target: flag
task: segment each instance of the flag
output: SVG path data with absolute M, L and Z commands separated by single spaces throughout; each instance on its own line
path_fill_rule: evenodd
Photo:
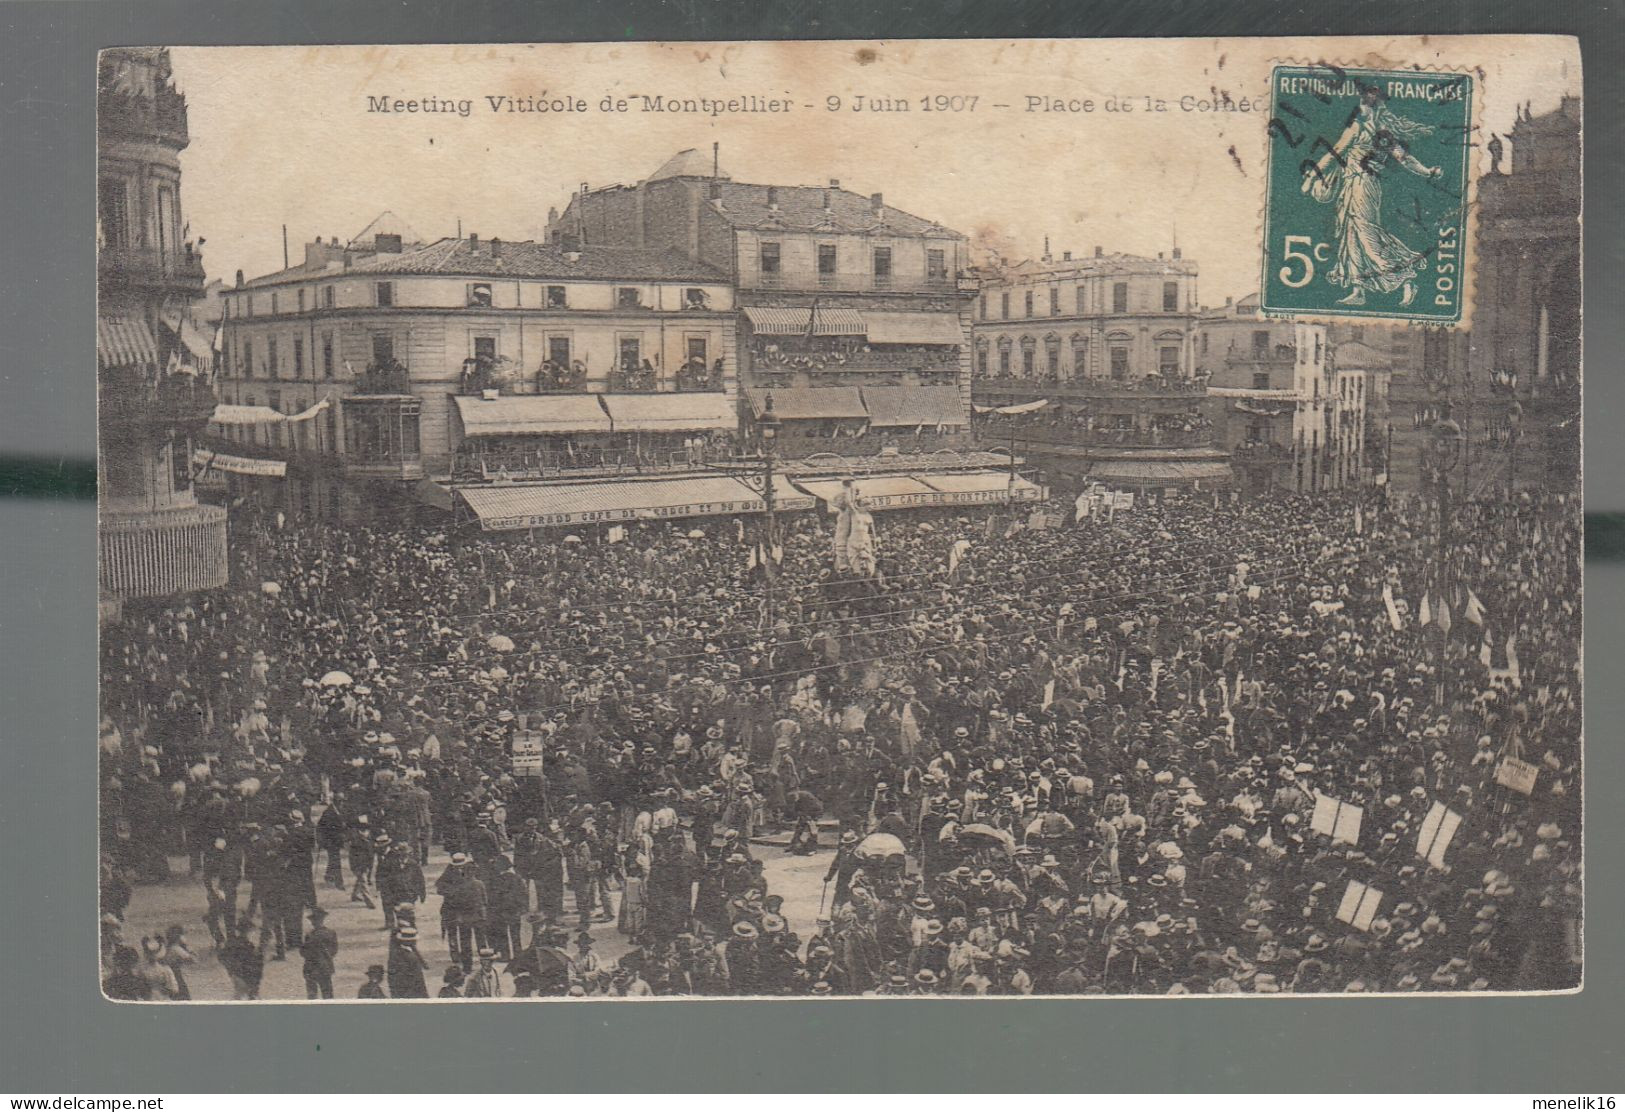
M 1464 617 L 1470 622 L 1481 627 L 1484 625 L 1484 607 L 1469 585 L 1465 590 Z
M 1438 621 L 1439 627 L 1444 634 L 1448 634 L 1450 630 L 1452 623 L 1448 602 L 1441 597 L 1439 604 Z
M 1362 508 L 1357 505 L 1354 511 L 1354 529 L 1357 535 L 1363 534 L 1363 517 Z
M 1509 635 L 1506 645 L 1507 668 L 1506 672 L 1507 678 L 1514 687 L 1521 686 L 1521 669 L 1516 653 L 1515 637 Z
M 1382 597 L 1390 624 L 1396 633 L 1404 627 L 1395 603 L 1390 585 L 1384 584 L 1382 591 Z
M 1421 626 L 1426 626 L 1432 622 L 1429 592 L 1424 591 L 1424 594 L 1420 604 L 1419 617 L 1419 622 Z
M 1484 667 L 1490 668 L 1492 664 L 1492 656 L 1493 650 L 1491 636 L 1489 630 L 1485 629 L 1481 643 L 1479 655 L 1479 660 Z

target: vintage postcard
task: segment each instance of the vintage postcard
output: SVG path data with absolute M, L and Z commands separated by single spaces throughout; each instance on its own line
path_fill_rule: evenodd
M 1444 38 L 519 44 L 471 46 L 110 48 L 98 60 L 101 981 L 109 999 L 145 1001 L 1484 994 L 1576 991 L 1582 982 L 1581 71 L 1573 38 Z

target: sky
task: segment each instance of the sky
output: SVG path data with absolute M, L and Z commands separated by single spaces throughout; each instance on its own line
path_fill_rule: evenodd
M 281 268 L 283 223 L 294 263 L 311 237 L 350 239 L 383 210 L 391 210 L 428 241 L 462 230 L 512 240 L 541 237 L 548 212 L 581 185 L 636 184 L 679 149 L 720 147 L 721 168 L 738 181 L 791 185 L 840 184 L 970 235 L 974 244 L 1015 260 L 1040 255 L 1047 235 L 1054 253 L 1122 252 L 1152 256 L 1178 245 L 1199 264 L 1201 300 L 1210 306 L 1257 289 L 1267 113 L 1200 110 L 1220 98 L 1263 106 L 1272 63 L 1325 60 L 1347 66 L 1465 70 L 1479 75 L 1481 136 L 1507 132 L 1525 101 L 1537 116 L 1581 89 L 1576 41 L 1557 37 L 1465 36 L 1433 38 L 842 42 L 339 47 L 185 47 L 172 50 L 176 83 L 188 97 L 192 143 L 182 154 L 184 216 L 193 237 L 204 237 L 208 274 L 230 283 L 238 267 L 251 277 Z M 641 97 L 786 100 L 792 110 L 714 115 L 640 111 Z M 469 112 L 369 112 L 369 99 L 469 102 Z M 572 111 L 493 112 L 486 97 L 536 97 Z M 1092 103 L 1093 111 L 1026 111 L 1029 96 Z M 875 99 L 910 104 L 909 112 L 873 111 Z

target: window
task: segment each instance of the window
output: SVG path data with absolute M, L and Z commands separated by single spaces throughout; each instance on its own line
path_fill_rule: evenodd
M 762 242 L 759 247 L 759 269 L 762 274 L 777 276 L 780 272 L 780 244 L 776 242 Z
M 1110 349 L 1110 371 L 1112 379 L 1121 380 L 1127 378 L 1129 371 L 1129 350 L 1125 347 L 1115 346 Z
M 1201 339 L 1201 351 L 1203 355 L 1207 355 L 1209 350 L 1209 333 L 1203 332 Z
M 498 356 L 496 336 L 475 336 L 473 340 L 473 354 L 475 358 L 482 361 L 494 363 Z
M 1031 318 L 1034 314 L 1034 295 L 1033 291 L 1029 290 L 1024 293 L 1024 311 L 1026 317 Z
M 251 318 L 255 315 L 255 300 L 252 295 L 248 295 L 244 300 L 246 305 L 246 315 Z
M 979 299 L 978 317 L 982 320 L 988 320 L 988 295 L 984 292 Z
M 271 297 L 271 314 L 276 316 L 279 312 L 279 296 L 277 292 L 272 292 Z
M 395 303 L 394 282 L 376 282 L 375 287 L 376 304 L 381 307 L 392 307 Z
M 890 247 L 876 247 L 873 251 L 873 263 L 874 281 L 876 286 L 889 286 L 892 278 L 892 251 Z
M 1174 312 L 1178 310 L 1179 296 L 1179 287 L 1178 282 L 1163 282 L 1163 311 L 1168 312 Z
M 1177 377 L 1180 373 L 1180 347 L 1173 345 L 1164 345 L 1159 348 L 1159 370 L 1162 375 L 1170 378 Z
M 267 355 L 268 377 L 277 378 L 280 374 L 278 343 L 276 337 L 268 337 L 267 346 Z
M 709 297 L 704 288 L 685 288 L 683 292 L 683 308 L 687 310 L 703 311 L 709 308 Z
M 1049 290 L 1049 307 L 1050 315 L 1055 316 L 1060 315 L 1060 291 L 1058 286 L 1052 286 Z
M 283 444 L 283 433 L 284 427 L 282 423 L 277 423 L 269 427 L 267 441 L 279 447 Z M 270 390 L 267 397 L 267 403 L 268 407 L 280 413 L 282 408 L 280 390 Z
M 618 287 L 616 293 L 616 304 L 618 309 L 636 309 L 642 307 L 641 292 L 638 287 Z
M 466 307 L 483 308 L 490 308 L 492 304 L 492 283 L 478 282 L 468 284 L 466 292 Z
M 569 368 L 571 360 L 571 342 L 568 336 L 549 336 L 547 342 L 547 358 L 559 368 Z
M 102 240 L 106 247 L 116 249 L 128 246 L 132 237 L 129 220 L 128 184 L 126 178 L 111 176 L 100 179 L 98 185 L 98 216 Z
M 821 278 L 834 276 L 837 271 L 837 246 L 833 244 L 817 244 L 817 271 Z
M 1082 315 L 1086 313 L 1087 298 L 1086 285 L 1080 283 L 1076 286 L 1075 293 L 1075 314 Z
M 1124 282 L 1118 282 L 1113 284 L 1113 313 L 1124 313 L 1128 311 L 1128 284 Z
M 375 365 L 382 365 L 394 360 L 393 337 L 390 333 L 374 333 L 371 337 L 372 361 Z
M 1058 342 L 1049 342 L 1046 347 L 1047 371 L 1051 377 L 1058 377 L 1060 369 L 1060 348 Z
M 561 285 L 548 285 L 546 289 L 545 307 L 549 309 L 563 309 L 567 307 L 567 300 L 566 287 Z
M 325 308 L 330 309 L 335 308 L 336 295 L 334 286 L 330 285 L 324 288 L 323 293 L 323 303 Z
M 293 342 L 293 369 L 295 378 L 302 378 L 304 374 L 304 346 L 302 337 L 294 337 Z
M 976 355 L 977 359 L 977 368 L 978 374 L 985 377 L 989 371 L 989 353 L 985 346 L 978 348 Z
M 1267 330 L 1255 330 L 1252 335 L 1252 354 L 1256 360 L 1268 357 L 1270 335 Z
M 1010 319 L 1010 295 L 1007 291 L 1001 294 L 1001 319 Z
M 690 363 L 697 362 L 703 365 L 708 365 L 708 342 L 706 337 L 700 336 L 691 336 L 686 338 L 686 358 Z
M 330 331 L 324 335 L 322 349 L 322 364 L 324 377 L 330 379 L 334 377 L 334 362 L 333 335 Z
M 624 372 L 632 372 L 639 369 L 641 360 L 641 340 L 636 337 L 621 337 L 618 341 L 619 367 Z
M 305 311 L 305 291 L 302 287 L 297 290 L 297 310 L 302 313 Z
M 240 371 L 243 378 L 250 378 L 254 377 L 252 340 L 246 337 L 242 340 Z
M 1006 347 L 1001 347 L 999 354 L 999 368 L 1001 376 L 1008 376 L 1010 372 L 1010 350 Z
M 1074 377 L 1083 377 L 1087 374 L 1088 366 L 1088 341 L 1084 339 L 1075 339 L 1072 344 L 1073 360 L 1072 364 Z
M 941 249 L 928 249 L 926 253 L 927 269 L 927 278 L 933 281 L 946 281 L 947 275 L 945 252 Z
M 1030 346 L 1024 346 L 1022 353 L 1022 372 L 1023 376 L 1030 378 L 1034 376 L 1035 363 L 1035 350 Z

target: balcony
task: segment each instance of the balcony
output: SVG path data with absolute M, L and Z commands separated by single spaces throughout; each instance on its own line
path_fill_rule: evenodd
M 958 279 L 950 275 L 913 276 L 861 274 L 829 274 L 804 271 L 790 272 L 767 272 L 759 271 L 740 274 L 740 288 L 746 289 L 851 292 L 951 293 L 959 291 Z
M 398 397 L 412 394 L 409 372 L 402 364 L 392 358 L 370 363 L 362 374 L 356 378 L 352 395 L 365 396 L 369 395 Z
M 144 426 L 155 429 L 201 429 L 212 417 L 217 401 L 212 385 L 195 374 L 177 373 L 154 377 L 140 371 L 121 368 L 108 368 L 98 378 L 98 418 L 104 425 L 125 427 Z
M 177 595 L 224 586 L 228 573 L 226 511 L 216 506 L 197 505 L 157 511 L 119 512 L 105 509 L 99 518 L 100 586 L 103 597 L 120 600 Z
M 160 142 L 176 150 L 184 149 L 189 143 L 187 108 L 184 95 L 166 86 L 157 89 L 152 97 L 107 89 L 99 93 L 97 121 L 98 132 L 109 136 Z
M 98 253 L 98 277 L 103 284 L 129 287 L 156 287 L 168 292 L 190 297 L 200 296 L 206 284 L 206 277 L 200 253 L 188 243 L 183 249 L 166 251 L 148 247 L 103 246 Z
M 1026 426 L 980 420 L 977 425 L 977 438 L 983 444 L 989 446 L 1007 445 L 1012 436 L 1018 445 L 1048 445 L 1060 448 L 1092 449 L 1097 448 L 1122 449 L 1151 448 L 1212 448 L 1213 434 L 1211 428 L 1158 430 L 1154 429 L 1084 429 L 1062 425 L 1042 424 Z
M 1138 380 L 1082 377 L 1066 378 L 976 375 L 972 381 L 973 393 L 1038 397 L 1151 399 L 1158 398 L 1201 399 L 1208 391 L 1206 380 L 1161 376 L 1146 377 Z
M 398 454 L 384 455 L 351 456 L 345 460 L 344 473 L 348 478 L 393 481 L 414 481 L 424 478 L 426 473 L 420 456 Z
M 1239 463 L 1254 465 L 1262 464 L 1271 465 L 1290 462 L 1293 457 L 1291 448 L 1287 445 L 1272 442 L 1258 441 L 1251 441 L 1234 445 L 1230 450 L 1233 460 Z

